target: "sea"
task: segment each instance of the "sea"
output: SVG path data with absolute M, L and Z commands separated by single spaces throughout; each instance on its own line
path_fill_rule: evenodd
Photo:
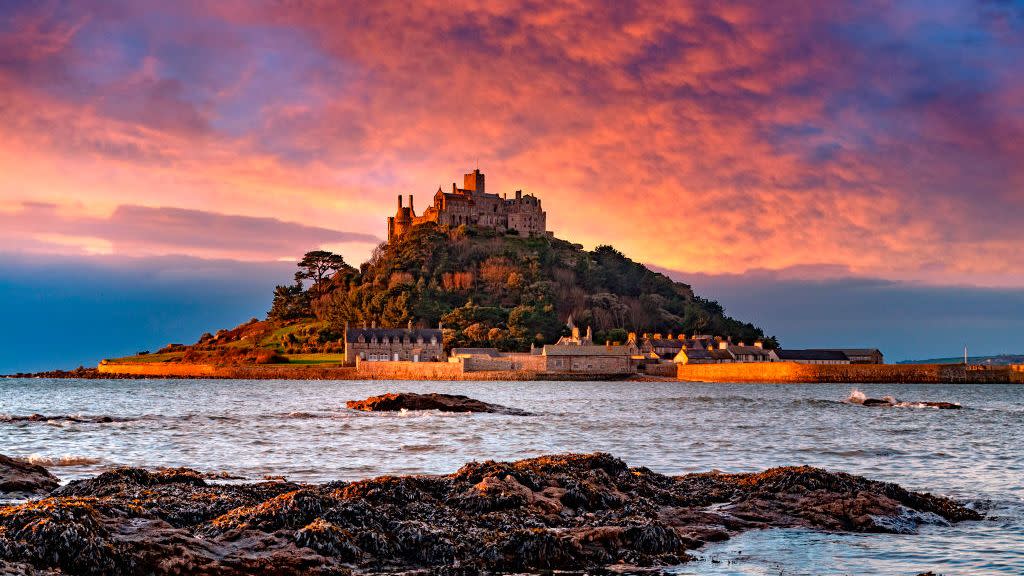
M 186 467 L 255 479 L 272 476 L 305 482 L 360 479 L 388 474 L 444 474 L 472 460 L 511 460 L 553 453 L 601 451 L 665 474 L 675 475 L 715 469 L 728 472 L 756 471 L 776 466 L 811 465 L 898 483 L 909 489 L 960 498 L 985 514 L 985 520 L 949 526 L 930 525 L 913 535 L 849 534 L 777 529 L 750 532 L 694 552 L 696 560 L 669 570 L 680 575 L 946 574 L 1024 574 L 1024 385 L 962 385 L 702 384 L 675 382 L 484 382 L 0 379 L 0 452 L 43 464 L 64 481 L 87 477 L 117 466 Z M 362 413 L 345 409 L 345 401 L 395 391 L 451 393 L 530 411 L 536 416 L 426 412 Z M 858 393 L 873 397 L 892 396 L 907 403 L 896 407 L 867 407 L 845 401 Z M 916 406 L 917 400 L 961 403 L 962 410 L 941 410 Z M 23 419 L 37 413 L 47 418 Z

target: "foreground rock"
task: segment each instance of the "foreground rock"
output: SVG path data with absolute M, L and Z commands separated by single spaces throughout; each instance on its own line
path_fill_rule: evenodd
M 870 532 L 912 531 L 922 521 L 942 523 L 979 519 L 979 514 L 950 499 L 907 491 L 896 485 L 808 467 L 772 469 L 755 475 L 710 473 L 671 477 L 632 467 L 607 454 L 578 455 L 570 454 L 510 462 L 469 463 L 452 475 L 391 477 L 316 485 L 270 482 L 211 486 L 199 473 L 185 469 L 162 470 L 120 469 L 58 488 L 49 499 L 0 508 L 0 562 L 79 574 L 336 574 L 417 570 L 469 573 L 562 569 L 580 571 L 612 566 L 653 566 L 679 564 L 689 559 L 687 551 L 745 530 L 772 527 L 807 527 L 833 531 Z
M 408 393 L 391 393 L 378 396 L 373 396 L 363 400 L 346 402 L 348 408 L 356 410 L 376 412 L 410 410 L 437 410 L 447 412 L 462 412 L 495 413 L 514 415 L 530 415 L 530 413 L 512 408 L 487 403 L 461 395 L 453 395 L 433 393 L 428 394 Z
M 58 479 L 42 466 L 14 459 L 0 454 L 0 497 L 21 498 L 47 494 L 59 485 Z
M 867 407 L 896 407 L 919 408 L 954 409 L 961 409 L 962 405 L 949 402 L 921 401 L 900 401 L 892 396 L 886 396 L 882 398 L 872 398 L 868 397 L 858 390 L 854 390 L 846 400 L 847 403 L 861 405 Z

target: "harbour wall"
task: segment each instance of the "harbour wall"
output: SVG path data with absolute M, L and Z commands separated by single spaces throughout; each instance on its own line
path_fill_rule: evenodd
M 767 363 L 693 364 L 680 364 L 677 369 L 677 378 L 684 381 L 707 382 L 823 383 L 1024 383 L 1024 372 L 1005 367 L 987 367 L 941 364 L 862 364 L 828 365 L 802 364 L 789 362 Z
M 276 364 L 236 366 L 188 363 L 155 362 L 151 363 L 101 362 L 96 370 L 102 374 L 156 378 L 264 379 L 339 380 L 424 380 L 509 381 L 548 380 L 571 381 L 620 380 L 630 375 L 621 374 L 548 372 L 541 370 L 513 370 L 493 369 L 501 366 L 476 366 L 471 370 L 466 370 L 462 362 L 358 362 L 356 367 Z
M 119 375 L 131 375 L 158 378 L 162 377 L 177 378 L 273 379 L 345 380 L 356 379 L 356 369 L 352 367 L 331 366 L 327 367 L 306 365 L 257 365 L 235 366 L 187 363 L 120 363 L 102 362 L 97 366 L 97 371 L 104 374 Z

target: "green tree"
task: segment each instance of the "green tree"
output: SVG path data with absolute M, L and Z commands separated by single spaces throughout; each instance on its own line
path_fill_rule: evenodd
M 301 283 L 297 282 L 292 285 L 278 285 L 275 289 L 271 308 L 267 315 L 269 320 L 289 320 L 312 316 L 309 294 L 304 292 Z
M 311 281 L 310 292 L 315 295 L 322 293 L 326 282 L 335 274 L 342 271 L 354 274 L 356 270 L 345 262 L 342 256 L 328 251 L 320 250 L 314 250 L 306 253 L 297 265 L 300 269 L 295 275 L 296 282 L 301 282 L 305 280 Z

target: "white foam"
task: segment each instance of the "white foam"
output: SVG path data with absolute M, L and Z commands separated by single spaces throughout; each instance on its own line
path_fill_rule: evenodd
M 34 454 L 23 459 L 30 463 L 47 467 L 77 466 L 97 464 L 101 462 L 102 459 L 83 456 L 66 455 L 66 456 L 51 457 Z

